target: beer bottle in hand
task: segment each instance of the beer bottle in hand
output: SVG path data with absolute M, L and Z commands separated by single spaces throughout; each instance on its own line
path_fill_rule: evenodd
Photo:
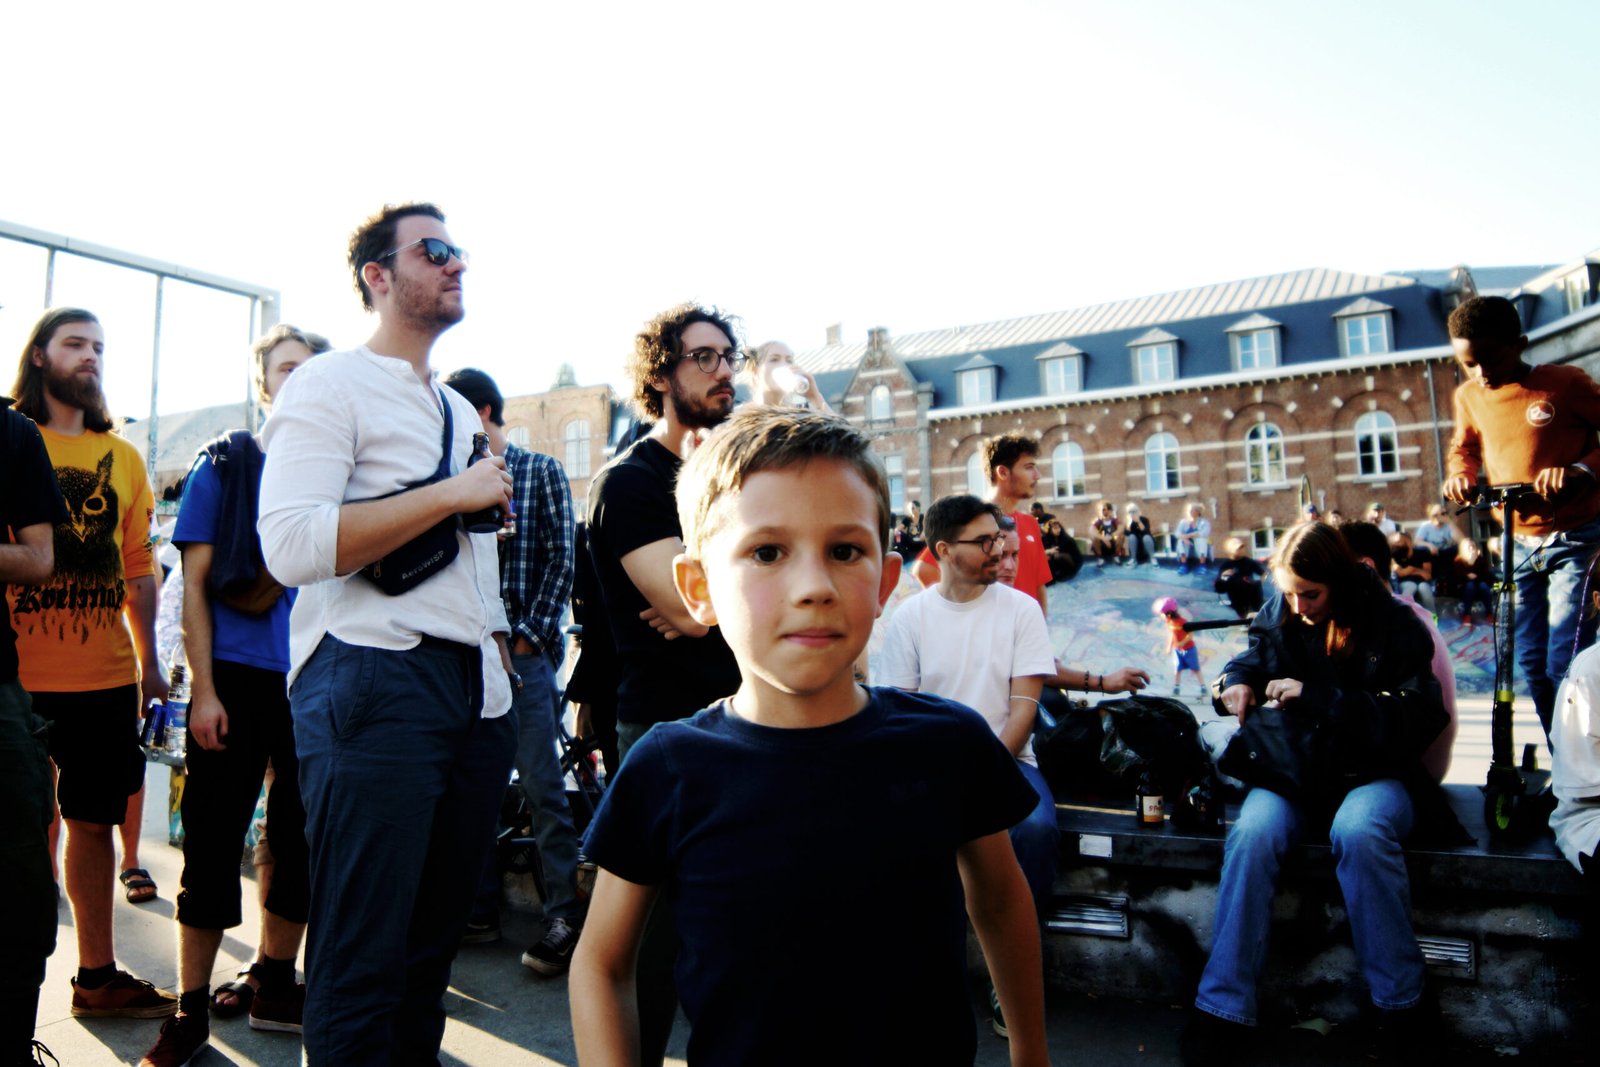
M 502 507 L 497 504 L 482 510 L 464 514 L 462 520 L 466 531 L 470 533 L 497 533 L 504 525 L 504 512 Z M 480 460 L 491 457 L 488 435 L 483 432 L 473 434 L 473 449 L 468 461 L 469 467 Z

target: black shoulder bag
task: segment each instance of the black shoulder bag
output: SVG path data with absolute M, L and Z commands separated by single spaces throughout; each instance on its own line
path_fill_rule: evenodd
M 405 594 L 445 569 L 456 559 L 459 551 L 457 532 L 460 526 L 459 516 L 452 514 L 376 561 L 362 568 L 360 572 L 386 594 L 393 596 Z M 383 499 L 439 482 L 449 477 L 453 435 L 453 417 L 448 402 L 439 397 L 444 424 L 441 457 L 438 468 L 431 476 L 378 499 Z

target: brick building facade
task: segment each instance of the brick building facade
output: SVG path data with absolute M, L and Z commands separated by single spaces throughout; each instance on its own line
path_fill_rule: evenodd
M 838 411 L 870 432 L 890 474 L 896 507 L 984 486 L 978 447 L 992 434 L 1019 430 L 1039 439 L 1044 478 L 1037 497 L 1069 528 L 1086 535 L 1100 500 L 1139 504 L 1159 534 L 1175 525 L 1189 502 L 1202 503 L 1213 525 L 1213 541 L 1239 535 L 1264 555 L 1299 514 L 1303 484 L 1318 506 L 1355 518 L 1376 499 L 1402 524 L 1418 523 L 1438 496 L 1450 440 L 1453 391 L 1460 380 L 1444 328 L 1448 311 L 1473 292 L 1506 294 L 1518 305 L 1531 338 L 1531 361 L 1600 362 L 1600 306 L 1596 306 L 1597 261 L 1591 257 L 1558 267 L 1497 268 L 1367 276 L 1328 271 L 1305 271 L 1023 319 L 893 338 L 883 329 L 870 330 L 865 345 L 836 342 L 798 356 Z

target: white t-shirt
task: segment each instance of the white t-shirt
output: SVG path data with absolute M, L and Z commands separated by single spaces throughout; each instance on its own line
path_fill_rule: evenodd
M 1561 852 L 1581 872 L 1580 854 L 1595 855 L 1600 842 L 1600 644 L 1582 651 L 1572 661 L 1555 703 L 1550 740 L 1552 751 L 1552 789 L 1559 802 L 1549 821 Z
M 1010 587 L 996 583 L 972 601 L 958 604 L 943 597 L 935 585 L 905 600 L 890 618 L 882 656 L 882 680 L 886 685 L 938 695 L 978 710 L 998 736 L 1011 716 L 1010 681 L 1015 677 L 1053 675 L 1055 661 L 1044 619 L 1036 600 Z M 1017 759 L 1036 765 L 1030 740 L 1023 747 Z

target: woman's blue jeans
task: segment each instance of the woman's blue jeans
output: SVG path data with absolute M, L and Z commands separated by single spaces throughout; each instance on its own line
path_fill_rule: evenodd
M 1409 882 L 1401 843 L 1412 829 L 1414 814 L 1410 799 L 1398 781 L 1387 778 L 1358 787 L 1347 795 L 1333 819 L 1330 838 L 1358 962 L 1376 1007 L 1389 1010 L 1409 1008 L 1419 1002 L 1423 993 L 1424 961 L 1411 924 Z M 1257 1023 L 1257 984 L 1264 964 L 1281 859 L 1302 834 L 1306 816 L 1296 805 L 1265 789 L 1252 788 L 1226 840 L 1212 950 L 1201 979 L 1195 1007 L 1221 1018 L 1250 1026 Z

